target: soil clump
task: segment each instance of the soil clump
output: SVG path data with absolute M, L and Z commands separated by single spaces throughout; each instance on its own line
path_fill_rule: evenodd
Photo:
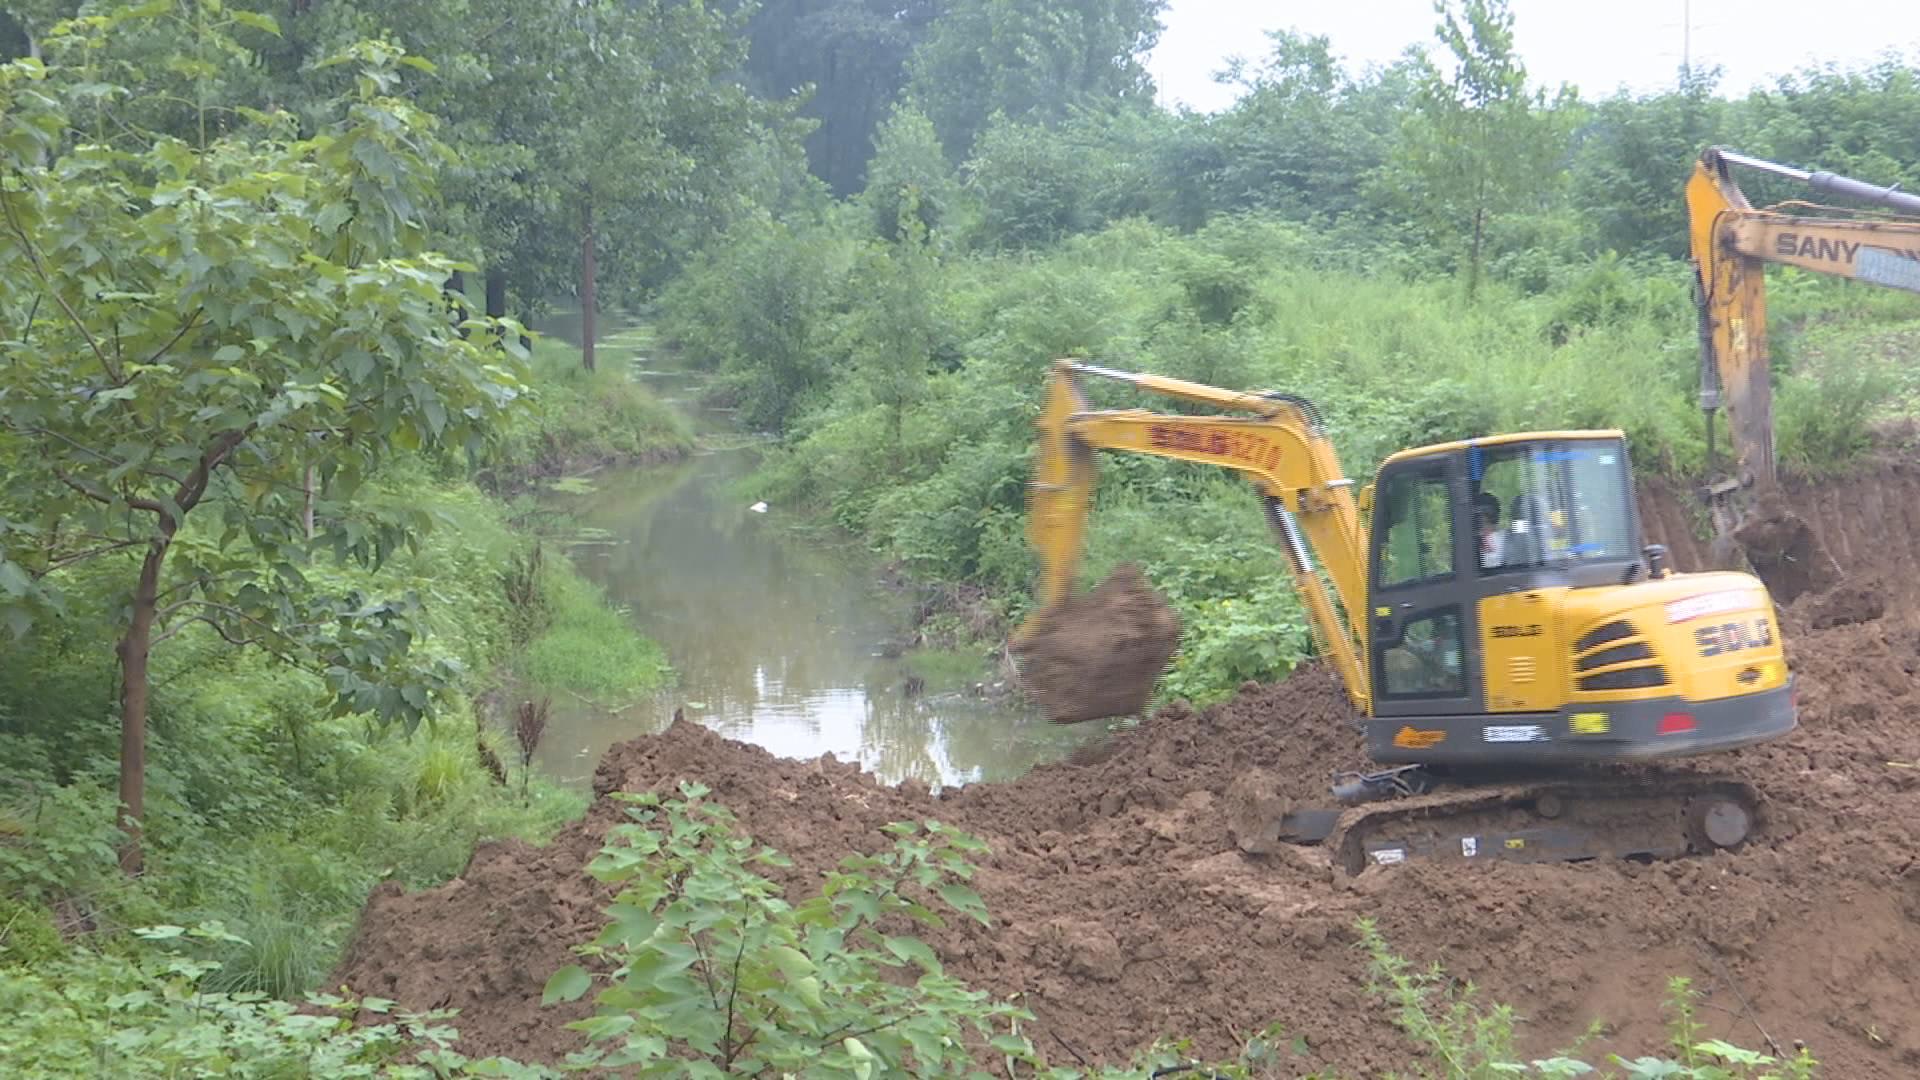
M 1911 1000 L 1920 975 L 1920 747 L 1909 718 L 1919 711 L 1920 631 L 1900 603 L 1913 559 L 1905 533 L 1836 548 L 1859 595 L 1809 593 L 1791 606 L 1786 648 L 1796 676 L 1801 728 L 1778 742 L 1692 763 L 1753 782 L 1765 798 L 1765 833 L 1738 853 L 1660 863 L 1397 865 L 1346 877 L 1317 848 L 1262 844 L 1248 819 L 1279 805 L 1324 805 L 1330 775 L 1365 764 L 1343 689 L 1328 669 L 1311 664 L 1280 685 L 1249 685 L 1230 701 L 1202 710 L 1172 704 L 1117 735 L 1087 763 L 1043 766 L 1016 781 L 931 793 L 915 782 L 887 788 L 848 763 L 781 759 L 687 723 L 612 748 L 596 772 L 594 808 L 549 845 L 485 844 L 457 880 L 420 893 L 380 887 L 332 984 L 422 1007 L 458 1007 L 463 1050 L 554 1062 L 581 1043 L 563 1024 L 588 1014 L 587 1002 L 541 1008 L 543 981 L 601 928 L 607 893 L 581 871 L 624 810 L 612 791 L 671 791 L 682 779 L 704 782 L 758 840 L 786 852 L 793 865 L 765 871 L 793 892 L 811 890 L 843 855 L 888 846 L 887 822 L 935 817 L 987 840 L 976 883 L 995 920 L 989 929 L 961 920 L 925 935 L 952 973 L 993 994 L 1016 994 L 1039 1018 L 1028 1034 L 1058 1060 L 1120 1061 L 1158 1036 L 1189 1036 L 1200 1054 L 1225 1054 L 1273 1020 L 1306 1042 L 1284 1072 L 1371 1076 L 1405 1068 L 1419 1053 L 1392 1028 L 1390 1012 L 1371 996 L 1353 925 L 1365 916 L 1418 967 L 1435 961 L 1523 1017 L 1523 1049 L 1544 1054 L 1573 1042 L 1596 1017 L 1608 1026 L 1584 1058 L 1659 1052 L 1667 1043 L 1662 999 L 1669 976 L 1689 975 L 1707 1000 L 1699 1015 L 1709 1034 L 1760 1050 L 1804 1039 L 1835 1078 L 1920 1076 L 1920 1031 Z M 1842 519 L 1807 515 L 1815 531 Z M 1876 616 L 1871 597 L 1896 593 Z
M 1025 689 L 1048 721 L 1065 724 L 1136 714 L 1142 709 L 1179 643 L 1180 619 L 1148 582 L 1137 564 L 1122 564 L 1089 593 L 1072 596 L 1055 608 L 1040 613 L 1011 648 Z
M 1782 493 L 1775 489 L 1764 494 L 1732 535 L 1756 573 L 1779 603 L 1790 603 L 1803 595 L 1828 589 L 1838 582 L 1841 571 L 1808 522 L 1789 505 Z

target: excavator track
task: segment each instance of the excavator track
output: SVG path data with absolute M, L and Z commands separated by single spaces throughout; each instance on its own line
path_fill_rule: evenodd
M 1729 776 L 1706 774 L 1657 774 L 1634 778 L 1521 782 L 1460 788 L 1354 807 L 1341 813 L 1323 842 L 1335 864 L 1356 875 L 1369 867 L 1418 860 L 1548 862 L 1611 858 L 1660 860 L 1738 849 L 1761 832 L 1761 798 L 1753 785 Z

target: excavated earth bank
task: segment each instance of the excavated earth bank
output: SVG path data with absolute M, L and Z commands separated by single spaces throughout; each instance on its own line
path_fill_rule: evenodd
M 1668 975 L 1689 974 L 1709 998 L 1702 1016 L 1712 1032 L 1757 1049 L 1804 1039 L 1837 1078 L 1920 1076 L 1920 740 L 1915 737 L 1920 624 L 1910 616 L 1920 583 L 1920 468 L 1888 464 L 1848 482 L 1795 491 L 1793 504 L 1837 560 L 1841 586 L 1800 598 L 1785 612 L 1789 657 L 1798 672 L 1802 728 L 1787 740 L 1702 763 L 1746 776 L 1767 796 L 1768 835 L 1741 853 L 1659 864 L 1484 865 L 1465 870 L 1410 865 L 1372 869 L 1356 880 L 1334 875 L 1311 848 L 1245 855 L 1228 838 L 1229 784 L 1254 767 L 1275 779 L 1277 799 L 1321 800 L 1330 771 L 1362 764 L 1342 694 L 1330 672 L 1308 667 L 1281 685 L 1245 687 L 1234 700 L 1200 713 L 1168 707 L 1079 763 L 1044 767 L 1017 781 L 930 795 L 921 786 L 883 787 L 847 763 L 782 760 L 689 724 L 613 747 L 596 772 L 595 791 L 669 789 L 681 778 L 706 782 L 756 836 L 794 858 L 784 884 L 803 888 L 846 852 L 884 846 L 883 823 L 933 816 L 971 830 L 993 845 L 977 883 L 996 920 L 991 930 L 957 926 L 929 937 L 955 973 L 999 994 L 1020 993 L 1041 1019 L 1037 1040 L 1058 1058 L 1118 1059 L 1162 1033 L 1190 1035 L 1201 1051 L 1222 1053 L 1273 1019 L 1309 1040 L 1298 1067 L 1366 1077 L 1405 1065 L 1412 1053 L 1368 994 L 1350 924 L 1369 915 L 1399 951 L 1420 963 L 1436 961 L 1524 1015 L 1527 1048 L 1545 1052 L 1572 1039 L 1595 1017 L 1611 1025 L 1597 1052 L 1656 1050 L 1664 1038 L 1660 1001 Z M 377 889 L 334 982 L 419 1007 L 458 1006 L 465 1050 L 553 1060 L 578 1043 L 561 1025 L 589 1007 L 540 1008 L 543 980 L 598 930 L 604 895 L 581 870 L 620 807 L 606 798 L 545 848 L 510 842 L 483 846 L 461 878 L 426 892 Z M 1702 565 L 1679 502 L 1653 493 L 1644 506 L 1650 537 L 1667 543 L 1681 569 Z

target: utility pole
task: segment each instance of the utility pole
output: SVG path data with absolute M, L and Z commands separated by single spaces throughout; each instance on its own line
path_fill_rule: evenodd
M 1683 81 L 1689 78 L 1691 73 L 1690 56 L 1691 22 L 1691 0 L 1683 0 L 1683 56 L 1682 71 Z

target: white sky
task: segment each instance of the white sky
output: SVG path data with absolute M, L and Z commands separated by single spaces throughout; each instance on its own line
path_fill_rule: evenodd
M 1681 62 L 1686 25 L 1690 20 L 1693 63 L 1723 66 L 1722 93 L 1738 94 L 1812 62 L 1870 62 L 1887 50 L 1920 49 L 1920 3 L 1915 0 L 1548 0 L 1511 0 L 1518 49 L 1535 84 L 1572 83 L 1587 100 L 1605 97 L 1622 84 L 1633 90 L 1656 89 L 1672 82 Z M 1163 102 L 1210 112 L 1230 105 L 1234 92 L 1210 78 L 1234 54 L 1257 60 L 1265 51 L 1265 30 L 1284 29 L 1329 36 L 1334 51 L 1354 70 L 1391 62 L 1410 44 L 1432 45 L 1435 18 L 1431 0 L 1172 0 L 1163 18 L 1166 28 L 1148 63 Z

